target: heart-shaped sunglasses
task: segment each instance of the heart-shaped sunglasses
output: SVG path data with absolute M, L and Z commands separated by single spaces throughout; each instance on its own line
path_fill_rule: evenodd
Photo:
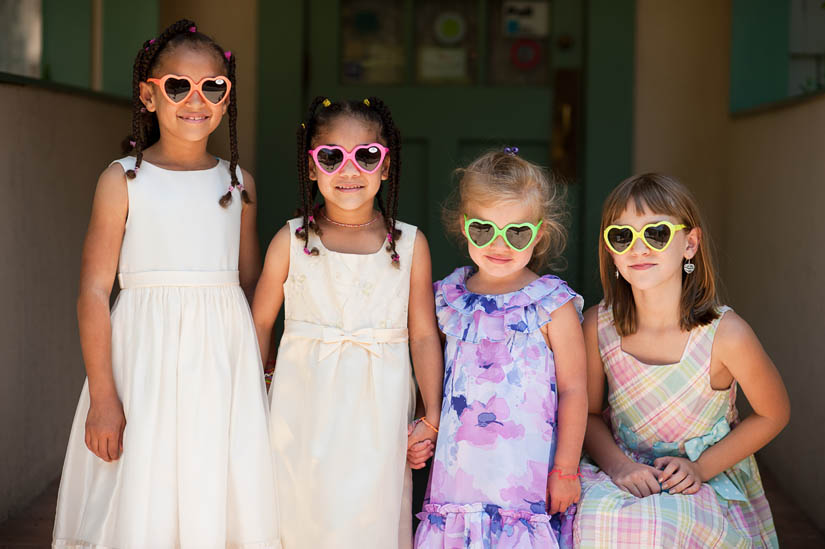
M 193 93 L 198 92 L 204 100 L 214 105 L 219 105 L 228 97 L 231 86 L 230 80 L 224 76 L 206 77 L 197 82 L 186 76 L 168 74 L 158 78 L 148 78 L 147 82 L 154 83 L 159 86 L 167 100 L 174 104 L 179 104 L 188 100 Z
M 638 238 L 641 238 L 645 245 L 653 251 L 662 252 L 669 247 L 677 230 L 687 229 L 687 225 L 681 224 L 675 225 L 666 220 L 647 224 L 639 231 L 628 225 L 610 225 L 605 229 L 603 234 L 604 240 L 609 249 L 619 255 L 624 254 L 632 248 Z
M 332 175 L 341 170 L 348 161 L 352 160 L 359 170 L 367 174 L 372 174 L 380 167 L 389 149 L 379 143 L 371 143 L 363 145 L 359 145 L 348 151 L 341 146 L 333 145 L 325 145 L 317 147 L 308 151 L 319 169 L 327 175 Z
M 532 244 L 543 221 L 539 221 L 537 225 L 530 223 L 512 223 L 500 228 L 493 222 L 474 218 L 469 218 L 464 213 L 465 225 L 465 234 L 469 241 L 477 248 L 483 248 L 491 244 L 500 235 L 504 242 L 512 249 L 519 252 L 523 251 Z

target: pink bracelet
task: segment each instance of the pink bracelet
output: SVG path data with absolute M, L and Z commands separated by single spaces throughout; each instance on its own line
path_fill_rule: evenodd
M 566 475 L 562 474 L 561 469 L 556 468 L 552 470 L 548 473 L 548 477 L 554 473 L 558 473 L 558 477 L 561 479 L 575 479 L 583 476 L 580 474 L 579 469 L 577 466 L 577 470 L 575 474 Z

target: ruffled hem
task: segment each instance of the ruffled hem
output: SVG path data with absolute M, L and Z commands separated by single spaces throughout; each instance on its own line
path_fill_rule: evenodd
M 553 549 L 558 547 L 558 535 L 551 525 L 551 517 L 543 513 L 534 513 L 522 510 L 506 510 L 491 504 L 475 503 L 471 504 L 427 504 L 417 516 L 421 521 L 416 532 L 415 543 L 416 549 L 454 547 L 460 547 L 470 549 L 484 549 L 492 547 L 499 549 L 534 548 Z
M 118 549 L 117 547 L 77 540 L 55 539 L 52 543 L 52 549 Z M 237 549 L 282 549 L 281 541 L 276 540 L 265 542 L 241 543 L 228 543 L 224 545 L 215 546 L 216 548 Z
M 575 292 L 561 278 L 551 275 L 542 276 L 518 291 L 497 295 L 485 295 L 473 293 L 466 289 L 465 281 L 475 270 L 471 267 L 460 267 L 441 281 L 435 283 L 436 309 L 439 327 L 444 334 L 474 343 L 482 339 L 493 341 L 506 341 L 509 332 L 529 333 L 537 330 L 551 321 L 551 313 L 572 299 L 581 320 L 583 298 Z

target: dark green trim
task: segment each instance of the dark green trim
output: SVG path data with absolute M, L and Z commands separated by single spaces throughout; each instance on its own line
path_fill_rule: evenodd
M 91 27 L 92 9 L 90 0 L 68 2 L 60 0 L 42 0 L 43 28 L 43 42 L 41 76 L 44 80 L 87 89 L 91 84 Z
M 733 0 L 731 10 L 730 109 L 735 112 L 782 99 L 788 96 L 790 11 L 789 2 L 770 0 Z
M 121 97 L 132 98 L 132 71 L 134 60 L 142 44 L 159 33 L 159 0 L 141 0 L 139 7 L 134 1 L 122 0 L 105 0 L 103 4 L 102 25 L 102 90 Z
M 8 73 L 0 72 L 0 84 L 14 85 L 38 88 L 55 92 L 69 94 L 119 105 L 128 106 L 131 104 L 130 100 L 106 93 L 94 91 L 87 88 L 79 87 L 72 85 L 32 78 Z
M 825 96 L 825 91 L 817 91 L 766 103 L 750 108 L 739 110 L 731 114 L 731 118 L 735 119 L 746 118 L 750 116 L 784 109 L 790 107 L 818 100 Z
M 258 197 L 258 229 L 265 250 L 271 238 L 293 214 L 297 203 L 296 160 L 296 130 L 303 116 L 305 87 L 304 64 L 305 59 L 304 48 L 304 2 L 260 2 L 258 17 L 259 32 L 258 61 L 257 164 L 255 173 Z
M 600 218 L 603 201 L 613 188 L 632 173 L 635 64 L 635 0 L 590 0 L 587 6 L 586 23 L 585 82 L 585 110 L 584 117 L 585 145 L 583 214 L 582 286 L 578 291 L 585 297 L 587 306 L 596 304 L 602 296 L 599 274 L 598 255 Z

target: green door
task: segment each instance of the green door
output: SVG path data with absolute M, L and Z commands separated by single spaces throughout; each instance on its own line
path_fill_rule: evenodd
M 468 261 L 461 247 L 445 238 L 440 218 L 440 205 L 451 190 L 452 171 L 486 149 L 516 145 L 523 157 L 549 167 L 552 148 L 551 135 L 569 130 L 570 108 L 578 108 L 578 92 L 571 97 L 567 115 L 559 117 L 553 133 L 554 85 L 560 73 L 577 75 L 581 62 L 582 16 L 580 2 L 481 0 L 448 1 L 436 0 L 308 0 L 306 8 L 306 72 L 305 105 L 317 94 L 335 99 L 379 96 L 390 106 L 402 136 L 402 183 L 400 193 L 399 218 L 419 226 L 428 237 L 433 257 L 433 275 L 436 280 Z M 566 252 L 568 269 L 559 274 L 577 288 L 579 260 L 577 236 L 578 213 L 571 216 L 572 237 Z M 568 199 L 577 212 L 580 185 L 567 185 Z

